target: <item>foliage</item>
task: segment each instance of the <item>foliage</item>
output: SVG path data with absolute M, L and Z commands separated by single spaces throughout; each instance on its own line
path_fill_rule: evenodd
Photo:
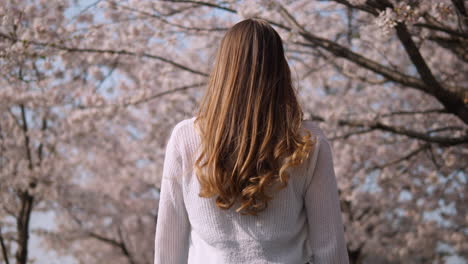
M 349 253 L 354 264 L 374 258 L 374 263 L 427 263 L 455 254 L 468 258 L 467 228 L 466 168 L 468 135 L 468 49 L 468 16 L 464 0 L 424 1 L 401 0 L 259 1 L 122 1 L 100 0 L 84 4 L 76 1 L 6 0 L 0 3 L 0 240 L 4 262 L 27 263 L 30 232 L 41 234 L 48 247 L 66 255 L 72 255 L 82 263 L 152 263 L 158 189 L 165 144 L 170 129 L 179 121 L 192 116 L 202 93 L 217 46 L 226 29 L 241 19 L 254 16 L 268 19 L 283 37 L 288 58 L 307 118 L 318 121 L 332 141 Z M 31 212 L 51 212 L 56 215 L 56 230 L 30 230 Z M 445 243 L 452 252 L 438 250 Z

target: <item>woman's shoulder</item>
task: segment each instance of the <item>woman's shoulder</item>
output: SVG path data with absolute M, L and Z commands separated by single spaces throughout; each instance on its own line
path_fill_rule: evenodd
M 317 121 L 309 120 L 303 120 L 303 127 L 311 132 L 312 136 L 317 140 L 317 144 L 314 153 L 315 151 L 314 155 L 316 155 L 320 153 L 319 155 L 323 155 L 329 152 L 332 152 L 332 145 L 330 141 L 328 140 L 326 135 L 322 129 L 320 127 Z
M 323 131 L 320 127 L 318 123 L 318 122 L 311 120 L 302 120 L 303 128 L 304 128 L 310 131 L 312 135 L 317 137 L 321 139 L 326 141 L 326 137 Z
M 184 155 L 188 155 L 194 152 L 199 141 L 198 135 L 194 127 L 195 117 L 190 117 L 181 120 L 175 124 L 172 130 L 172 136 L 176 142 L 177 148 L 180 152 L 180 153 Z
M 192 129 L 195 118 L 196 117 L 189 117 L 191 118 L 186 118 L 179 121 L 173 126 L 172 133 L 174 137 L 181 139 L 186 136 L 192 133 Z
M 174 130 L 179 129 L 179 130 L 184 129 L 192 124 L 193 124 L 194 120 L 195 120 L 195 116 L 187 118 L 186 118 L 179 121 L 175 124 L 174 129 Z

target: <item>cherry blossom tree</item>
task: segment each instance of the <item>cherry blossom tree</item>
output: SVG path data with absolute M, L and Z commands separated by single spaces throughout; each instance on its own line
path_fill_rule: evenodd
M 203 92 L 218 44 L 228 28 L 245 17 L 266 18 L 282 36 L 297 90 L 307 118 L 319 123 L 333 144 L 334 159 L 351 263 L 440 263 L 452 254 L 468 258 L 466 191 L 467 178 L 468 142 L 468 11 L 464 0 L 416 1 L 409 0 L 237 1 L 190 1 L 108 0 L 86 1 L 4 0 L 0 4 L 0 241 L 3 263 L 27 263 L 30 235 L 41 235 L 46 248 L 64 255 L 71 255 L 80 263 L 152 263 L 159 188 L 165 145 L 171 129 L 178 121 L 193 116 Z M 32 212 L 54 212 L 55 230 L 31 229 Z

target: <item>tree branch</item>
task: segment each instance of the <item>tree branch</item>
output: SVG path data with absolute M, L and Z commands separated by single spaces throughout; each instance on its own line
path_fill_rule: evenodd
M 447 110 L 438 108 L 437 109 L 433 109 L 414 111 L 398 111 L 387 113 L 380 115 L 380 117 L 388 117 L 398 115 L 407 115 L 424 114 L 438 113 L 439 114 L 448 113 Z
M 435 170 L 440 170 L 441 167 L 442 166 L 437 163 L 437 160 L 434 154 L 433 150 L 433 146 L 432 146 L 425 152 L 428 153 L 434 166 L 437 169 Z
M 176 27 L 182 29 L 186 30 L 199 31 L 206 31 L 210 32 L 215 31 L 226 31 L 228 28 L 219 27 L 209 28 L 191 27 L 185 26 L 170 22 L 162 16 L 157 14 L 150 13 L 145 11 L 130 7 L 131 6 L 124 5 L 117 3 L 116 4 L 116 5 L 126 10 L 151 17 L 155 18 L 168 25 Z
M 412 130 L 401 127 L 391 126 L 383 123 L 377 120 L 375 121 L 369 121 L 351 120 L 340 119 L 336 122 L 340 126 L 347 126 L 351 127 L 362 128 L 363 130 L 352 132 L 348 135 L 344 135 L 333 138 L 334 139 L 346 138 L 352 135 L 357 134 L 369 133 L 376 130 L 390 132 L 394 134 L 401 135 L 412 138 L 424 141 L 430 143 L 434 143 L 438 144 L 442 146 L 451 146 L 464 144 L 468 144 L 468 133 L 465 133 L 465 135 L 458 137 L 431 136 L 426 133 Z M 311 119 L 318 122 L 326 122 L 325 118 L 317 115 L 312 115 Z
M 179 87 L 169 90 L 158 93 L 142 99 L 137 101 L 131 102 L 124 104 L 124 106 L 132 105 L 136 105 L 147 102 L 149 101 L 165 95 L 190 89 L 193 88 L 199 87 L 207 84 L 205 83 L 207 82 L 200 82 L 202 83 L 197 83 L 190 85 Z
M 18 244 L 18 248 L 16 252 L 16 259 L 18 264 L 27 264 L 28 251 L 29 231 L 29 225 L 34 199 L 35 198 L 26 192 L 21 192 L 20 195 L 21 205 L 20 214 L 17 220 Z
M 104 242 L 108 244 L 118 248 L 120 249 L 121 247 L 121 242 L 117 241 L 113 239 L 109 238 L 106 237 L 93 232 L 88 232 L 87 234 L 91 237 L 96 239 L 102 242 Z
M 31 170 L 33 167 L 32 156 L 30 146 L 30 139 L 27 133 L 28 133 L 28 125 L 26 117 L 25 108 L 23 104 L 20 105 L 20 106 L 22 122 L 22 127 L 25 145 L 25 150 L 28 162 L 28 168 Z
M 233 9 L 226 7 L 220 6 L 220 5 L 208 2 L 201 1 L 187 0 L 161 0 L 164 2 L 184 3 L 191 3 L 199 5 L 202 5 L 227 11 L 231 13 L 237 13 L 237 11 Z
M 443 88 L 434 76 L 429 67 L 426 63 L 419 50 L 412 39 L 410 34 L 407 29 L 406 25 L 402 23 L 398 23 L 395 27 L 397 34 L 407 53 L 417 70 L 422 80 L 426 85 L 426 91 L 436 97 L 444 106 L 448 110 L 456 115 L 468 125 L 468 97 L 466 102 L 454 93 Z
M 121 245 L 122 245 L 121 249 L 124 254 L 129 260 L 131 264 L 136 264 L 136 262 L 133 257 L 129 250 L 128 249 L 125 243 L 124 237 L 122 233 L 122 230 L 120 226 L 118 226 L 117 229 L 119 238 L 121 241 Z
M 328 140 L 334 141 L 332 140 L 342 139 L 346 139 L 350 137 L 350 136 L 362 134 L 368 133 L 374 130 L 375 129 L 369 128 L 365 129 L 364 129 L 356 131 L 352 131 L 338 136 L 332 137 Z
M 140 54 L 140 53 L 123 50 L 98 49 L 90 48 L 78 48 L 68 47 L 64 45 L 53 43 L 46 43 L 42 42 L 19 39 L 5 34 L 0 32 L 0 37 L 10 40 L 14 42 L 18 41 L 25 42 L 38 46 L 55 48 L 60 50 L 64 50 L 69 52 L 96 53 L 105 54 L 103 53 L 124 55 L 137 56 L 145 57 L 162 61 L 183 70 L 194 74 L 199 75 L 206 77 L 208 76 L 208 74 L 197 70 L 193 69 L 181 64 L 158 55 L 149 54 L 144 52 Z
M 367 122 L 360 121 L 356 120 L 339 120 L 337 124 L 346 126 L 368 128 L 368 129 L 385 131 L 421 140 L 428 142 L 435 143 L 445 146 L 450 146 L 462 144 L 468 144 L 468 133 L 465 133 L 465 135 L 460 137 L 450 137 L 434 136 L 430 136 L 425 133 L 407 129 L 402 127 L 396 127 L 385 124 L 379 121 Z
M 450 112 L 456 115 L 466 124 L 468 124 L 468 95 L 464 93 L 459 94 L 460 89 L 445 89 L 436 79 L 420 53 L 404 23 L 398 22 L 395 27 L 397 35 L 411 60 L 416 68 L 421 78 L 419 79 L 396 72 L 363 57 L 333 42 L 313 35 L 305 30 L 284 7 L 280 6 L 281 12 L 286 19 L 297 28 L 303 37 L 316 45 L 326 49 L 337 56 L 346 58 L 364 67 L 381 74 L 390 79 L 405 85 L 418 89 L 435 97 Z M 373 2 L 370 6 L 382 10 L 388 7 L 393 8 L 392 4 L 386 1 Z M 336 1 L 349 6 L 346 1 Z
M 18 237 L 18 247 L 16 253 L 16 257 L 17 263 L 22 264 L 26 264 L 28 255 L 29 230 L 29 226 L 33 204 L 34 202 L 34 196 L 30 195 L 27 190 L 19 191 L 19 195 L 21 206 L 20 210 L 19 215 L 16 220 Z M 29 143 L 28 128 L 24 105 L 20 105 L 22 121 L 22 128 L 24 136 L 26 152 L 28 160 L 28 167 L 31 171 L 33 167 L 32 155 Z M 35 187 L 36 183 L 34 181 L 29 183 L 30 187 Z
M 3 256 L 5 263 L 5 264 L 9 264 L 9 259 L 7 249 L 5 244 L 4 241 L 2 233 L 1 226 L 0 227 L 0 243 L 2 250 Z
M 130 254 L 125 244 L 121 241 L 119 241 L 109 238 L 106 237 L 93 232 L 89 232 L 87 233 L 90 237 L 94 238 L 99 241 L 103 242 L 119 249 L 123 254 L 123 255 L 127 257 L 130 263 L 131 264 L 136 264 L 136 262 Z
M 463 26 L 468 27 L 468 15 L 467 11 L 465 7 L 465 1 L 463 0 L 452 0 L 451 2 L 455 7 L 460 17 L 461 15 L 461 29 Z
M 385 163 L 381 165 L 377 165 L 370 168 L 369 167 L 369 171 L 372 171 L 376 169 L 383 169 L 389 166 L 391 166 L 401 162 L 407 160 L 416 155 L 422 151 L 423 151 L 430 148 L 430 144 L 427 143 L 413 150 L 407 154 L 395 160 Z
M 439 31 L 452 35 L 457 37 L 461 37 L 467 39 L 468 39 L 468 34 L 461 32 L 456 31 L 452 29 L 446 28 L 431 24 L 427 23 L 415 23 L 414 26 L 427 28 L 432 30 Z
M 468 41 L 457 38 L 450 38 L 438 36 L 429 36 L 428 39 L 434 42 L 440 46 L 441 47 L 448 50 L 454 54 L 461 60 L 465 62 L 468 62 Z
M 374 15 L 377 16 L 378 14 L 378 12 L 369 6 L 365 5 L 354 5 L 350 3 L 346 0 L 331 0 L 333 1 L 344 5 L 350 8 L 361 10 Z

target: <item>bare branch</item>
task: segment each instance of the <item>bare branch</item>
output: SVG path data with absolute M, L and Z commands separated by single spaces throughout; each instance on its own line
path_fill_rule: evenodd
M 116 247 L 120 249 L 121 247 L 121 242 L 110 238 L 108 238 L 102 235 L 100 235 L 96 233 L 92 232 L 88 232 L 87 234 L 91 237 L 96 239 L 100 241 L 110 245 Z
M 463 40 L 459 38 L 450 38 L 438 36 L 429 36 L 428 39 L 435 42 L 437 44 L 441 47 L 448 50 L 454 54 L 460 59 L 465 62 L 468 62 L 468 50 L 467 46 L 468 44 L 468 40 Z
M 103 236 L 93 232 L 88 232 L 87 234 L 91 237 L 96 239 L 96 240 L 100 241 L 117 248 L 122 252 L 124 256 L 126 256 L 130 263 L 131 264 L 136 264 L 136 262 L 130 254 L 126 246 L 123 242 L 124 241 L 118 241 L 114 239 Z M 119 232 L 121 232 L 119 227 Z
M 356 132 L 350 132 L 350 136 L 345 134 L 332 139 L 336 139 L 345 138 L 357 134 L 369 133 L 376 130 L 390 132 L 394 134 L 401 135 L 411 138 L 418 139 L 430 143 L 436 143 L 442 146 L 451 146 L 464 144 L 468 144 L 468 133 L 465 133 L 465 135 L 458 137 L 432 136 L 427 133 L 412 130 L 402 127 L 393 126 L 385 124 L 378 120 L 374 121 L 348 120 L 341 119 L 337 121 L 338 125 L 342 126 L 346 126 L 360 128 L 364 130 L 354 131 Z M 325 118 L 317 115 L 313 115 L 311 119 L 320 122 L 326 122 Z
M 372 171 L 376 169 L 383 169 L 390 166 L 394 165 L 403 161 L 408 160 L 412 157 L 415 156 L 422 151 L 427 149 L 430 148 L 430 144 L 427 143 L 413 150 L 407 154 L 395 160 L 385 163 L 381 165 L 377 165 L 370 168 L 369 167 L 369 171 Z
M 123 235 L 121 226 L 118 226 L 117 229 L 119 238 L 121 242 L 121 249 L 124 255 L 128 258 L 130 263 L 132 264 L 136 264 L 136 262 L 128 249 L 125 243 L 124 237 Z
M 457 11 L 457 14 L 461 17 L 459 20 L 459 25 L 462 30 L 464 26 L 465 27 L 468 28 L 468 15 L 467 11 L 465 7 L 465 1 L 463 0 L 452 0 L 451 2 L 455 7 Z
M 24 136 L 25 148 L 28 161 L 28 165 L 29 169 L 32 169 L 33 167 L 32 156 L 29 141 L 30 143 L 30 140 L 28 134 L 28 125 L 25 112 L 25 107 L 21 103 L 20 107 L 21 111 L 22 124 L 23 136 Z
M 428 130 L 427 133 L 428 134 L 436 133 L 450 130 L 462 130 L 466 129 L 460 126 L 448 126 L 446 127 L 441 127 Z
M 199 31 L 206 31 L 210 32 L 215 31 L 225 31 L 229 28 L 219 27 L 209 28 L 191 27 L 185 26 L 170 22 L 170 21 L 166 19 L 161 15 L 151 13 L 124 5 L 120 4 L 116 1 L 116 5 L 120 7 L 125 10 L 126 10 L 154 18 L 158 19 L 159 20 L 168 25 L 169 25 L 182 29 L 186 30 Z
M 436 158 L 434 154 L 433 147 L 432 145 L 426 152 L 427 153 L 428 153 L 434 166 L 437 169 L 435 170 L 440 170 L 441 166 L 442 165 L 439 165 Z
M 351 136 L 356 135 L 368 133 L 374 130 L 375 129 L 368 128 L 366 129 L 365 129 L 349 132 L 342 135 L 337 136 L 333 137 L 332 137 L 328 140 L 334 141 L 332 140 L 343 139 L 347 139 Z
M 91 106 L 86 107 L 82 105 L 78 105 L 79 110 L 80 109 L 102 109 L 108 107 L 124 107 L 133 106 L 148 102 L 157 98 L 170 94 L 183 91 L 194 88 L 202 86 L 206 84 L 205 82 L 200 82 L 202 83 L 197 83 L 183 86 L 172 89 L 151 95 L 147 97 L 138 100 L 126 102 L 122 104 L 111 104 L 107 105 Z
M 26 192 L 21 192 L 20 195 L 21 205 L 20 214 L 17 220 L 18 247 L 16 253 L 16 257 L 17 263 L 22 264 L 26 264 L 27 262 L 28 251 L 29 231 L 29 226 L 32 209 L 34 200 L 33 196 Z
M 352 8 L 367 12 L 368 13 L 370 13 L 376 16 L 378 15 L 378 12 L 369 6 L 365 5 L 354 5 L 350 3 L 346 0 L 333 0 L 333 1 L 344 5 L 348 7 L 348 8 Z
M 70 23 L 74 21 L 80 16 L 85 13 L 92 8 L 98 5 L 102 0 L 98 0 L 88 5 L 78 13 L 72 17 L 68 23 Z
M 449 146 L 463 144 L 468 144 L 468 133 L 465 133 L 465 135 L 460 137 L 450 137 L 434 136 L 430 136 L 425 133 L 407 129 L 402 127 L 391 126 L 383 123 L 379 121 L 370 122 L 366 122 L 355 120 L 339 120 L 337 124 L 347 126 L 369 128 L 369 129 L 385 131 L 391 132 L 395 134 L 403 135 L 412 138 L 419 139 L 424 141 L 433 143 L 437 143 L 444 146 Z
M 176 88 L 162 92 L 152 95 L 146 98 L 144 98 L 140 100 L 125 104 L 123 105 L 125 106 L 132 105 L 136 105 L 147 102 L 154 99 L 161 97 L 165 95 L 173 93 L 187 90 L 193 88 L 199 87 L 207 84 L 204 82 L 200 82 L 202 83 L 191 84 L 193 85 L 188 85 Z
M 421 114 L 425 114 L 440 113 L 438 114 L 449 113 L 444 109 L 436 108 L 438 109 L 433 109 L 414 111 L 397 111 L 380 115 L 380 117 L 388 117 L 398 115 L 410 115 Z
M 162 0 L 165 2 L 184 3 L 191 3 L 199 5 L 202 5 L 219 9 L 233 13 L 237 13 L 237 11 L 233 9 L 216 4 L 208 2 L 201 1 L 185 0 Z
M 2 250 L 3 256 L 5 263 L 5 264 L 9 264 L 9 259 L 7 249 L 5 244 L 4 241 L 2 233 L 1 226 L 0 227 L 0 243 Z
M 147 53 L 140 53 L 124 50 L 97 49 L 91 48 L 78 48 L 68 47 L 64 45 L 52 43 L 47 43 L 35 41 L 24 40 L 9 36 L 3 33 L 0 33 L 0 37 L 16 42 L 17 41 L 26 42 L 35 45 L 39 46 L 55 48 L 60 50 L 64 50 L 70 52 L 95 53 L 103 53 L 125 55 L 145 57 L 162 61 L 183 70 L 194 74 L 199 75 L 206 77 L 208 76 L 208 74 L 191 68 L 161 56 Z
M 18 239 L 18 247 L 16 253 L 16 257 L 17 263 L 22 264 L 26 264 L 27 262 L 28 251 L 29 231 L 29 226 L 34 200 L 34 196 L 30 195 L 27 190 L 23 190 L 18 192 L 19 197 L 21 205 L 18 217 L 16 219 Z M 22 128 L 25 142 L 25 146 L 28 163 L 28 167 L 31 171 L 33 167 L 32 155 L 29 143 L 28 128 L 24 105 L 20 105 L 22 122 Z M 29 183 L 31 187 L 34 187 L 37 183 L 33 181 Z
M 446 33 L 451 35 L 468 39 L 468 34 L 461 32 L 459 32 L 449 28 L 442 27 L 435 25 L 427 23 L 415 23 L 414 26 L 421 27 L 423 27 L 429 29 Z

